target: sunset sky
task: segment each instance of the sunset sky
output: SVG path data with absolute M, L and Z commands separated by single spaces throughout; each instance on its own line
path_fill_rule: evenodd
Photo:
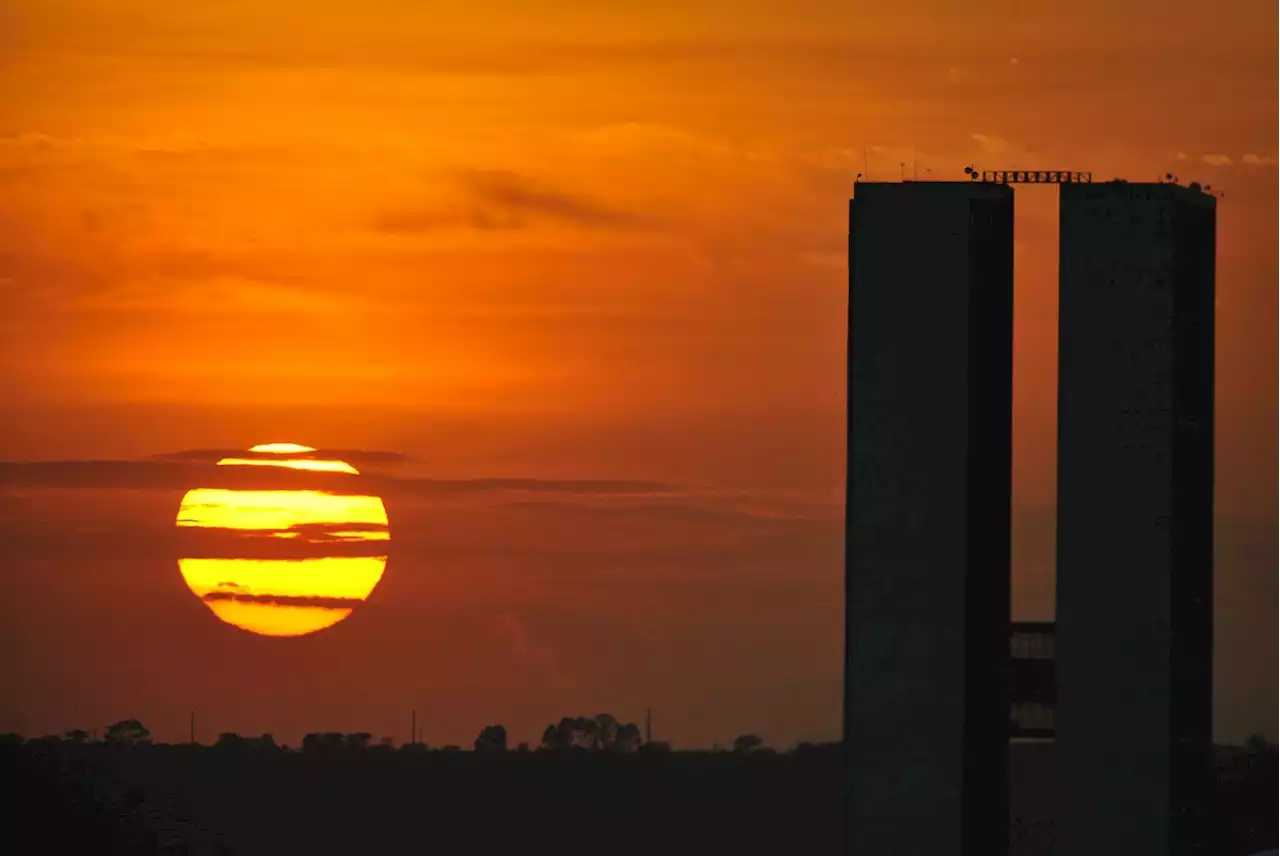
M 650 2 L 471 0 L 293 0 L 8 0 L 0 4 L 0 647 L 0 729 L 38 734 L 139 716 L 162 739 L 183 739 L 192 708 L 207 731 L 271 732 L 292 742 L 311 730 L 369 731 L 405 739 L 412 707 L 429 743 L 469 743 L 483 724 L 502 721 L 522 741 L 562 715 L 607 712 L 638 722 L 652 705 L 656 737 L 702 746 L 753 730 L 778 745 L 839 735 L 847 208 L 853 177 L 963 179 L 963 167 L 1065 169 L 1150 181 L 1167 172 L 1225 193 L 1218 206 L 1217 737 L 1277 731 L 1277 12 L 1273 2 L 1052 2 L 655 0 Z M 186 450 L 234 452 L 275 440 L 311 444 L 381 480 L 392 533 L 385 575 L 367 602 L 334 628 L 295 640 L 257 637 L 217 621 L 182 582 L 173 532 L 181 497 L 214 461 Z M 1013 607 L 1018 618 L 1052 617 L 1056 338 L 1056 196 L 1048 187 L 1017 190 Z

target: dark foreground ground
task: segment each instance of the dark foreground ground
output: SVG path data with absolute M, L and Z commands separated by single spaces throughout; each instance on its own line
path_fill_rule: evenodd
M 841 767 L 838 747 L 818 747 L 789 754 L 674 753 L 640 756 L 552 752 L 485 754 L 378 749 L 323 753 L 249 749 L 232 751 L 187 745 L 123 747 L 36 741 L 0 747 L 0 774 L 6 795 L 0 851 L 18 856 L 29 853 L 88 854 L 226 853 L 238 856 L 407 853 L 468 854 L 568 853 L 619 854 L 838 854 L 842 845 Z M 1276 754 L 1224 753 L 1219 759 L 1214 807 L 1214 855 L 1243 856 L 1277 844 Z M 1011 746 L 1011 854 L 1053 854 L 1051 744 Z

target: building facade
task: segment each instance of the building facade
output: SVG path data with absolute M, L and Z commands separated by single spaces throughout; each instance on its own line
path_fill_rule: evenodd
M 1095 856 L 1099 853 L 1190 854 L 1204 852 L 1204 780 L 1211 738 L 1215 200 L 1193 185 L 1111 183 L 1062 186 L 1060 208 L 1060 283 L 1056 737 L 1062 777 L 1061 852 L 1067 856 Z
M 844 710 L 848 853 L 885 855 L 933 853 L 996 854 L 1007 851 L 1007 779 L 1010 576 L 1009 560 L 1013 288 L 1013 191 L 1009 186 L 966 182 L 859 183 L 850 204 L 849 266 L 848 445 L 846 544 L 846 665 Z

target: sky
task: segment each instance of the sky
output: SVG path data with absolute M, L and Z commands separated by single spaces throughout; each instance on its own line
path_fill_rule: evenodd
M 1271 2 L 1045 2 L 914 0 L 865 8 L 836 0 L 620 2 L 241 0 L 176 4 L 151 0 L 11 0 L 0 6 L 0 492 L 0 641 L 21 655 L 0 666 L 0 728 L 40 734 L 138 715 L 164 739 L 184 738 L 193 708 L 208 733 L 361 730 L 405 738 L 414 707 L 429 743 L 467 743 L 492 720 L 530 741 L 559 716 L 607 711 L 638 722 L 652 706 L 656 738 L 706 746 L 752 730 L 778 745 L 839 735 L 847 202 L 854 176 L 963 179 L 963 167 L 1079 170 L 1146 181 L 1170 172 L 1219 190 L 1215 726 L 1221 740 L 1276 729 L 1277 212 L 1277 11 Z M 182 582 L 171 536 L 183 493 L 173 453 L 241 449 L 275 440 L 361 453 L 384 485 L 392 538 L 385 573 L 368 601 L 330 630 L 293 640 L 256 637 L 215 620 Z M 1056 204 L 1049 188 L 1016 191 L 1014 617 L 1052 617 L 1056 338 Z M 39 461 L 136 461 L 128 466 L 30 467 Z

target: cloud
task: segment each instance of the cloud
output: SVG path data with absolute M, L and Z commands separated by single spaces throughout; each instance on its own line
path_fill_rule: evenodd
M 507 211 L 559 220 L 590 228 L 612 228 L 637 226 L 644 222 L 644 218 L 632 213 L 609 208 L 568 194 L 537 188 L 519 174 L 507 171 L 488 170 L 484 171 L 470 171 L 464 174 L 464 183 L 479 200 L 496 205 Z
M 518 173 L 502 170 L 465 170 L 456 175 L 465 199 L 460 205 L 404 209 L 388 211 L 374 219 L 373 229 L 388 234 L 414 234 L 446 229 L 467 229 L 486 231 L 523 229 L 538 221 L 552 221 L 587 229 L 624 229 L 641 228 L 651 224 L 650 218 L 597 203 L 584 197 L 538 185 Z
M 1011 148 L 1010 142 L 998 136 L 984 134 L 975 132 L 971 134 L 971 139 L 978 143 L 984 153 L 991 154 L 1003 154 L 1009 152 Z
M 559 686 L 564 686 L 569 683 L 560 671 L 554 652 L 548 647 L 538 644 L 532 640 L 524 623 L 515 615 L 508 613 L 497 616 L 498 632 L 508 640 L 511 651 L 517 661 L 523 666 L 537 672 L 541 678 Z
M 709 505 L 688 503 L 657 503 L 609 505 L 540 500 L 505 502 L 504 507 L 535 513 L 587 515 L 600 518 L 611 518 L 670 523 L 723 524 L 762 524 L 806 520 L 811 518 L 794 515 L 788 516 L 761 513 L 726 506 L 722 504 Z M 841 513 L 839 520 L 844 521 Z
M 346 449 L 323 449 L 304 456 L 329 460 L 339 460 L 354 464 L 398 464 L 411 460 L 407 455 L 395 452 Z M 269 454 L 257 454 L 241 449 L 194 449 L 160 454 L 153 457 L 158 460 L 215 462 L 227 457 L 252 458 L 271 458 Z
M 256 595 L 230 591 L 212 591 L 204 595 L 202 599 L 207 602 L 222 601 L 231 601 L 256 604 L 284 606 L 307 606 L 331 609 L 350 609 L 365 603 L 365 600 L 311 596 L 267 595 Z
M 387 475 L 320 473 L 271 467 L 212 467 L 205 458 L 195 460 L 84 460 L 24 462 L 0 461 L 0 489 L 11 487 L 105 489 L 150 489 L 184 491 L 194 487 L 267 490 L 316 489 L 334 493 L 373 493 L 385 499 L 412 496 L 454 496 L 479 493 L 514 492 L 597 495 L 640 495 L 678 492 L 679 487 L 656 481 L 593 479 L 552 479 L 503 477 L 459 479 L 398 478 Z
M 1233 161 L 1229 156 L 1221 154 L 1207 154 L 1202 157 L 1204 162 L 1216 167 L 1231 165 Z
M 398 210 L 384 213 L 374 220 L 374 230 L 393 235 L 410 235 L 449 229 L 472 229 L 478 231 L 494 231 L 522 229 L 526 227 L 527 220 L 515 213 L 495 214 L 477 210 L 463 213 L 452 213 L 436 210 Z
M 1250 153 L 1242 155 L 1241 162 L 1243 164 L 1253 166 L 1275 166 L 1277 163 L 1277 158 L 1269 156 L 1261 156 Z

